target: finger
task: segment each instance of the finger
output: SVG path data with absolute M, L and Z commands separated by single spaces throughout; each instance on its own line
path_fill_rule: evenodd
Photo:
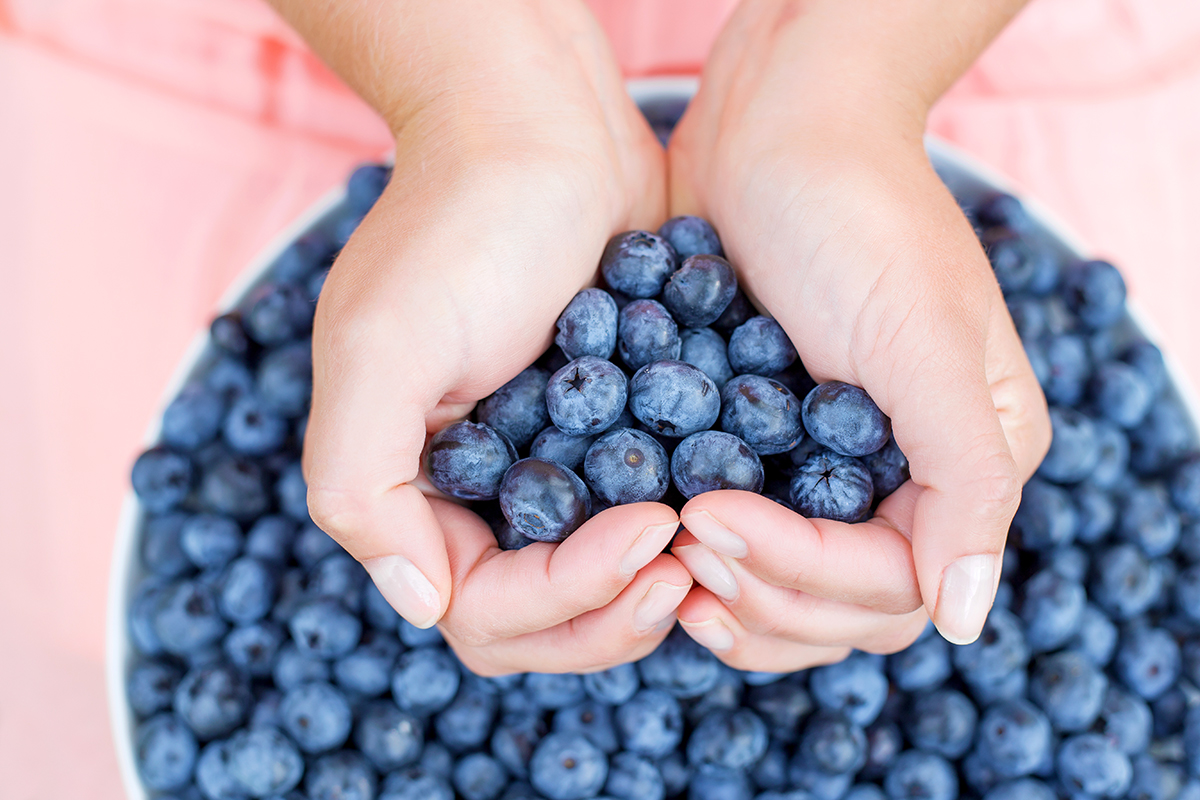
M 679 517 L 689 532 L 708 547 L 739 562 L 766 582 L 823 598 L 871 607 L 891 614 L 908 613 L 922 603 L 913 565 L 911 545 L 906 537 L 880 519 L 854 525 L 828 520 L 809 520 L 761 495 L 738 491 L 717 491 L 701 494 L 686 503 Z
M 679 523 L 674 511 L 661 503 L 642 503 L 614 507 L 594 516 L 560 544 L 536 543 L 515 551 L 500 551 L 489 527 L 474 513 L 448 501 L 432 500 L 433 509 L 442 527 L 453 534 L 446 539 L 453 580 L 452 600 L 442 624 L 466 646 L 481 647 L 506 639 L 553 627 L 610 603 L 634 581 L 640 571 L 659 556 L 675 534 Z
M 671 551 L 688 570 L 696 581 L 718 597 L 748 631 L 754 634 L 820 646 L 887 647 L 892 643 L 909 642 L 919 634 L 928 618 L 922 606 L 906 614 L 889 614 L 859 605 L 828 600 L 791 589 L 783 588 L 763 581 L 735 560 L 718 555 L 702 544 L 675 545 Z
M 1023 484 L 1033 475 L 1049 448 L 1051 433 L 1046 399 L 1029 361 L 1006 306 L 993 306 L 993 318 L 988 328 L 993 340 L 988 343 L 987 377 L 993 401 Z
M 700 587 L 695 587 L 678 610 L 679 624 L 687 634 L 702 646 L 710 650 L 725 664 L 736 669 L 767 672 L 790 672 L 843 660 L 851 652 L 849 647 L 825 647 L 753 634 L 745 629 L 715 595 Z
M 445 636 L 466 666 L 479 674 L 497 675 L 528 671 L 547 672 L 590 672 L 637 660 L 653 651 L 674 625 L 677 607 L 685 600 L 692 585 L 688 572 L 671 555 L 660 555 L 648 565 L 607 605 L 551 628 L 496 642 L 484 647 L 470 647 L 448 631 Z

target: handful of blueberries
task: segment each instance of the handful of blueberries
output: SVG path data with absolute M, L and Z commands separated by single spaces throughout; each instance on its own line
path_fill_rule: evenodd
M 496 500 L 503 516 L 479 509 L 498 522 L 496 535 L 503 548 L 517 548 L 534 541 L 559 542 L 605 507 L 664 499 L 673 486 L 675 505 L 708 490 L 729 489 L 763 492 L 804 515 L 853 522 L 865 519 L 879 502 L 908 478 L 907 462 L 891 437 L 891 423 L 862 389 L 837 381 L 814 386 L 784 331 L 772 318 L 757 316 L 741 291 L 712 225 L 695 216 L 669 219 L 657 233 L 631 231 L 612 237 L 601 256 L 600 272 L 610 289 L 589 288 L 578 293 L 559 317 L 555 345 L 540 360 L 479 404 L 475 422 L 457 422 L 434 435 L 428 448 L 427 472 L 434 485 L 450 496 L 473 501 Z
M 1014 521 L 995 607 L 978 642 L 955 647 L 930 630 L 904 651 L 887 656 L 856 653 L 842 663 L 787 675 L 734 671 L 677 630 L 643 660 L 585 676 L 534 674 L 483 679 L 464 669 L 438 633 L 402 622 L 353 559 L 309 520 L 299 462 L 311 390 L 310 331 L 315 300 L 330 262 L 387 181 L 387 169 L 368 166 L 353 174 L 345 204 L 285 252 L 238 310 L 213 321 L 211 357 L 167 408 L 159 443 L 137 459 L 132 480 L 144 514 L 139 536 L 141 579 L 129 603 L 128 632 L 135 654 L 127 680 L 137 769 L 151 796 L 176 800 L 666 800 L 953 800 L 959 796 L 997 800 L 1200 800 L 1200 456 L 1187 414 L 1171 389 L 1160 354 L 1124 318 L 1124 283 L 1111 264 L 1070 260 L 1046 238 L 1013 197 L 991 194 L 968 207 L 1051 407 L 1054 442 Z M 561 315 L 556 349 L 478 406 L 477 417 L 434 436 L 427 459 L 431 478 L 449 494 L 474 500 L 506 547 L 560 538 L 605 505 L 657 499 L 674 503 L 716 487 L 757 490 L 808 515 L 857 520 L 906 477 L 885 419 L 860 390 L 839 383 L 813 387 L 779 327 L 747 305 L 708 225 L 681 217 L 657 234 L 625 233 L 609 243 L 601 269 L 609 291 L 585 289 Z

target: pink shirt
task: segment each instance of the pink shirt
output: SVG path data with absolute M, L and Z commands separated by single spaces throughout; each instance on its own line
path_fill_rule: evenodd
M 102 674 L 105 591 L 114 527 L 132 459 L 170 373 L 226 285 L 270 238 L 359 162 L 388 150 L 386 128 L 318 62 L 267 6 L 246 0 L 0 0 L 0 237 L 6 302 L 0 317 L 0 506 L 4 527 L 0 583 L 0 782 L 5 798 L 84 797 L 114 800 L 122 796 L 109 733 Z M 1036 0 L 935 109 L 930 128 L 1012 178 L 1071 224 L 1096 251 L 1123 266 L 1135 300 L 1150 316 L 1194 384 L 1200 376 L 1195 227 L 1200 211 L 1200 6 L 1192 0 Z M 696 71 L 734 0 L 590 0 L 629 75 Z

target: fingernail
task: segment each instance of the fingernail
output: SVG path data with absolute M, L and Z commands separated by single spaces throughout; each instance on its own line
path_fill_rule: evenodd
M 994 555 L 981 554 L 959 558 L 944 570 L 937 603 L 935 624 L 942 636 L 954 644 L 968 644 L 979 636 L 994 598 L 998 560 Z
M 718 618 L 714 618 L 698 623 L 691 623 L 680 619 L 679 622 L 693 639 L 703 646 L 712 651 L 721 652 L 729 650 L 734 646 L 734 638 L 732 633 L 726 625 Z
M 673 585 L 664 581 L 658 581 L 651 586 L 635 608 L 632 621 L 634 629 L 640 633 L 648 632 L 657 628 L 664 620 L 674 617 L 674 612 L 683 601 L 690 589 L 690 585 L 686 586 Z
M 678 529 L 678 522 L 673 522 L 646 527 L 639 535 L 623 556 L 620 563 L 620 571 L 626 578 L 635 574 L 662 553 L 664 548 Z
M 687 529 L 699 540 L 718 553 L 734 558 L 744 558 L 748 553 L 747 543 L 739 536 L 720 523 L 709 512 L 703 511 L 688 516 L 688 520 L 685 524 Z
M 672 552 L 679 559 L 692 575 L 695 580 L 720 598 L 728 602 L 736 600 L 739 594 L 739 588 L 734 574 L 718 555 L 705 545 L 695 544 L 673 548 Z
M 437 622 L 441 606 L 437 591 L 421 571 L 407 558 L 397 555 L 375 558 L 364 562 L 364 566 L 383 596 L 396 610 L 403 617 L 418 628 L 429 628 Z

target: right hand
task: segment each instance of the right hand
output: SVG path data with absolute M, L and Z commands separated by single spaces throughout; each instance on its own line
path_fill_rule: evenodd
M 592 518 L 561 545 L 535 544 L 514 552 L 501 552 L 488 525 L 473 512 L 437 494 L 422 476 L 422 454 L 429 435 L 470 413 L 474 405 L 527 367 L 549 346 L 556 318 L 573 295 L 592 280 L 606 239 L 619 230 L 656 226 L 665 217 L 664 153 L 627 95 L 602 35 L 590 18 L 575 16 L 568 36 L 554 36 L 531 20 L 505 21 L 528 29 L 523 40 L 497 43 L 504 49 L 490 76 L 438 94 L 396 127 L 396 164 L 390 184 L 338 258 L 324 287 L 314 326 L 314 392 L 304 457 L 312 518 L 366 567 L 383 594 L 408 621 L 422 628 L 437 623 L 466 666 L 481 674 L 594 670 L 640 658 L 662 641 L 692 583 L 686 568 L 663 550 L 675 533 L 679 516 L 664 504 L 641 504 L 610 509 Z

